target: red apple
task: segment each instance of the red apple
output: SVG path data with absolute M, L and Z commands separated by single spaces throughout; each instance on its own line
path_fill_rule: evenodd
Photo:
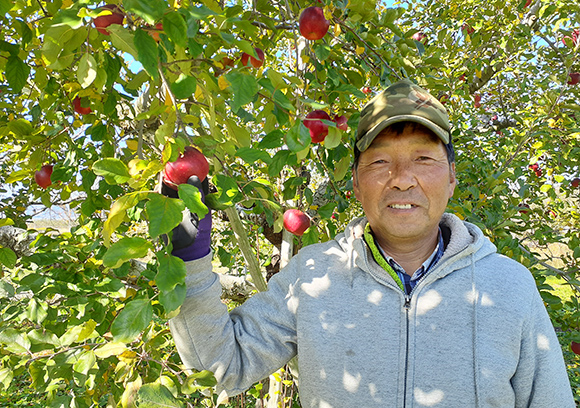
M 578 188 L 580 185 L 580 178 L 574 178 L 571 182 L 571 186 L 574 188 Z
M 527 0 L 524 6 L 524 8 L 526 8 L 531 4 L 532 0 Z
M 573 72 L 569 74 L 570 79 L 568 80 L 567 84 L 571 85 L 575 85 L 579 83 L 580 83 L 580 72 Z
M 426 35 L 422 32 L 415 32 L 417 33 L 413 34 L 412 39 L 416 41 L 423 43 L 427 41 L 422 41 L 426 39 Z
M 241 57 L 241 62 L 243 66 L 248 66 L 248 60 L 254 68 L 260 68 L 263 64 L 265 57 L 263 50 L 259 48 L 255 48 L 256 53 L 258 58 L 256 58 L 244 52 Z
M 335 122 L 338 129 L 345 131 L 348 129 L 348 125 L 347 122 L 348 120 L 346 116 L 342 115 L 336 115 L 333 120 Z
M 320 120 L 321 119 L 330 120 L 328 113 L 322 110 L 316 110 L 309 113 L 306 118 L 303 122 L 305 126 L 309 129 L 312 143 L 319 143 L 324 140 L 328 133 L 328 125 Z
M 572 340 L 570 347 L 572 351 L 576 354 L 580 355 L 580 343 L 573 341 Z
M 155 29 L 151 29 L 150 25 L 149 27 L 150 29 L 149 33 L 152 38 L 157 42 L 161 41 L 160 40 L 160 34 L 163 30 L 163 26 L 162 22 L 160 22 L 155 25 Z
M 290 209 L 285 212 L 283 216 L 284 228 L 290 232 L 296 235 L 300 236 L 309 228 L 310 224 L 310 218 L 306 214 L 299 210 L 295 209 Z
M 576 44 L 580 36 L 580 30 L 578 29 L 574 29 L 571 34 L 571 38 L 570 36 L 563 36 L 562 41 L 565 46 L 569 46 L 574 47 Z
M 475 95 L 474 96 L 474 107 L 476 108 L 480 108 L 481 106 L 481 102 L 480 104 L 481 98 L 482 97 L 478 94 L 477 94 Z
M 468 34 L 470 35 L 474 33 L 475 31 L 469 24 L 465 23 L 462 26 L 462 30 Z
M 366 86 L 362 88 L 362 92 L 367 95 L 371 93 L 372 91 L 370 87 Z
M 530 170 L 535 171 L 539 170 L 539 164 L 537 163 L 533 163 L 535 164 L 530 164 L 528 167 Z
M 105 15 L 101 15 L 95 18 L 94 18 L 93 22 L 98 32 L 105 35 L 111 35 L 105 28 L 112 24 L 117 24 L 122 25 L 124 18 L 124 14 L 121 13 L 117 5 L 107 4 L 101 8 L 101 11 L 109 10 L 111 13 Z
M 51 180 L 51 176 L 53 171 L 53 166 L 51 165 L 43 165 L 40 170 L 35 172 L 34 178 L 36 182 L 41 188 L 45 189 L 52 184 Z
M 76 112 L 82 115 L 89 114 L 93 111 L 91 108 L 87 106 L 81 106 L 85 104 L 84 102 L 87 98 L 81 98 L 78 96 L 74 98 L 73 103 L 73 107 L 75 111 Z
M 187 183 L 187 180 L 192 176 L 197 176 L 201 182 L 207 177 L 209 170 L 209 163 L 203 154 L 195 148 L 191 146 L 187 146 L 182 154 L 173 162 L 167 162 L 164 169 L 164 183 L 168 186 L 176 190 L 180 184 Z
M 518 211 L 523 214 L 527 214 L 529 212 L 530 208 L 531 207 L 527 204 L 519 204 L 518 206 L 519 210 Z
M 328 31 L 330 25 L 329 21 L 325 19 L 323 8 L 312 6 L 303 10 L 299 18 L 299 31 L 302 36 L 309 40 L 318 40 L 324 37 Z

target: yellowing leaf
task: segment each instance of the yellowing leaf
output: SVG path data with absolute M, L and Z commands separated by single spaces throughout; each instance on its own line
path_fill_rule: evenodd
M 223 75 L 218 78 L 218 85 L 220 89 L 220 90 L 224 90 L 228 88 L 230 85 L 230 84 L 224 75 Z
M 197 84 L 195 93 L 194 95 L 196 100 L 202 100 L 204 99 L 204 95 L 203 90 L 200 86 L 201 85 Z
M 357 55 L 360 55 L 364 53 L 365 49 L 363 46 L 357 46 L 355 51 Z
M 138 141 L 136 140 L 128 140 L 126 143 L 128 148 L 133 151 L 136 151 L 138 147 Z
M 110 237 L 117 227 L 121 225 L 126 216 L 126 210 L 135 206 L 140 201 L 144 194 L 140 192 L 134 192 L 126 195 L 117 200 L 112 206 L 108 217 L 104 224 L 103 231 L 103 237 L 105 246 L 110 247 Z

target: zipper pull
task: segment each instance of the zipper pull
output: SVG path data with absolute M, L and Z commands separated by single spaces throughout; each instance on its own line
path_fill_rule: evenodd
M 410 309 L 411 297 L 409 295 L 405 295 L 405 299 L 404 308 L 408 310 Z

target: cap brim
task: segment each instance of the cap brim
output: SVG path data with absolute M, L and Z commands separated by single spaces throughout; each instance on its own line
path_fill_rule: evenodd
M 442 140 L 444 144 L 449 144 L 449 132 L 428 119 L 420 116 L 412 115 L 398 115 L 385 120 L 376 125 L 368 132 L 356 143 L 356 146 L 361 153 L 367 149 L 378 134 L 387 127 L 395 123 L 406 121 L 419 123 L 431 130 Z

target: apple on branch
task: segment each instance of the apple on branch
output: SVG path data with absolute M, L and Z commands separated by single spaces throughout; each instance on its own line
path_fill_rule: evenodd
M 52 184 L 51 177 L 53 171 L 53 167 L 54 166 L 46 164 L 48 165 L 43 165 L 40 170 L 36 171 L 34 177 L 35 181 L 41 188 L 45 189 Z
M 111 4 L 107 4 L 101 8 L 101 12 L 106 12 L 106 14 L 100 15 L 94 18 L 93 22 L 98 32 L 104 35 L 110 35 L 109 31 L 105 28 L 112 24 L 117 24 L 121 25 L 124 19 L 124 15 L 116 5 Z
M 299 31 L 302 36 L 309 40 L 317 40 L 321 39 L 325 36 L 329 29 L 330 24 L 328 20 L 325 18 L 323 9 L 319 7 L 313 6 L 303 10 L 299 18 Z
M 309 228 L 310 224 L 310 218 L 303 212 L 299 210 L 295 209 L 290 209 L 284 212 L 283 218 L 284 228 L 295 235 L 300 236 Z
M 413 34 L 412 39 L 414 40 L 422 43 L 425 44 L 426 40 L 426 35 L 422 32 L 420 31 Z
M 570 347 L 571 349 L 575 354 L 580 355 L 580 343 L 573 341 L 572 340 Z
M 345 132 L 348 128 L 348 124 L 347 123 L 348 119 L 346 116 L 342 115 L 336 115 L 333 119 L 333 120 L 336 124 L 336 127 L 341 130 Z
M 82 115 L 89 114 L 93 111 L 92 110 L 88 105 L 87 107 L 86 98 L 82 98 L 78 96 L 76 96 L 73 100 L 73 105 L 74 111 Z
M 569 79 L 567 83 L 569 85 L 575 85 L 579 83 L 580 83 L 580 72 L 573 72 L 569 74 Z
M 474 107 L 476 108 L 480 108 L 481 106 L 481 95 L 477 94 L 475 95 L 474 96 Z
M 571 182 L 571 186 L 574 188 L 578 188 L 580 185 L 580 178 L 576 177 L 578 178 L 574 178 Z
M 321 119 L 327 120 L 331 120 L 327 112 L 320 110 L 315 110 L 308 114 L 303 122 L 304 124 L 309 130 L 312 143 L 321 143 L 325 138 L 328 134 L 328 124 L 324 123 Z
M 255 48 L 255 53 L 256 51 L 257 58 L 248 54 L 244 52 L 241 57 L 241 62 L 243 66 L 249 66 L 248 62 L 255 68 L 259 68 L 263 65 L 265 57 L 263 50 L 259 48 Z
M 186 146 L 184 151 L 175 161 L 165 163 L 163 182 L 169 187 L 175 190 L 178 190 L 178 185 L 187 183 L 187 180 L 192 176 L 197 176 L 201 182 L 206 178 L 209 172 L 209 164 L 205 156 L 197 149 L 191 146 Z
M 164 23 L 160 22 L 156 24 L 154 28 L 150 27 L 152 26 L 146 26 L 148 27 L 150 36 L 157 42 L 161 41 L 160 40 L 160 35 L 162 31 L 163 33 L 163 24 Z

